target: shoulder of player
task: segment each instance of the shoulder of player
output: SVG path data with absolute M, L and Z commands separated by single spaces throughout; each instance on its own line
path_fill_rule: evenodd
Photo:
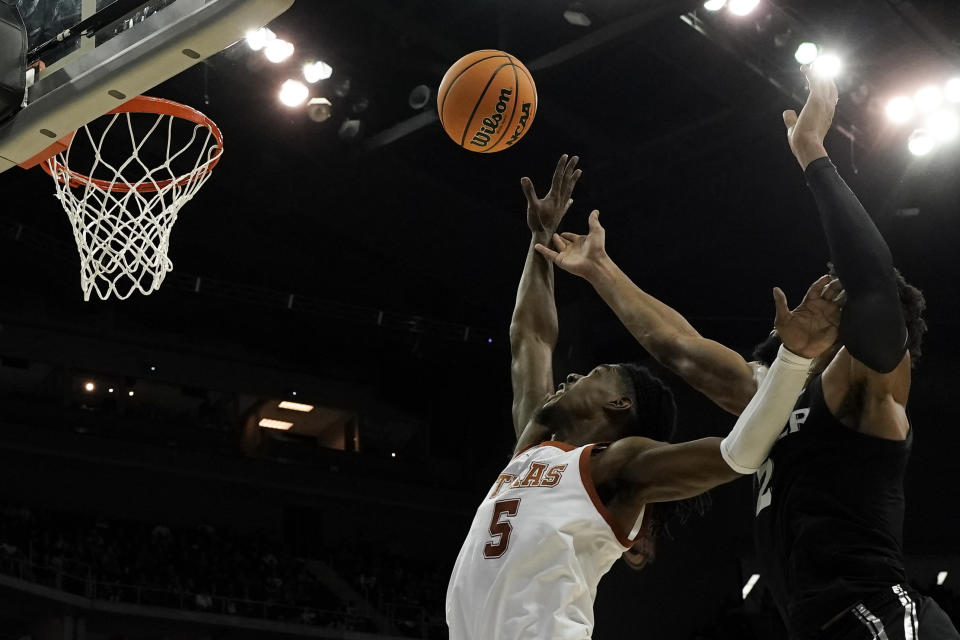
M 591 470 L 594 482 L 598 485 L 607 484 L 619 478 L 626 470 L 629 464 L 645 452 L 659 447 L 666 446 L 666 443 L 642 437 L 628 437 L 617 440 L 602 448 L 594 451 L 591 463 Z
M 909 352 L 905 352 L 898 366 L 891 372 L 881 373 L 869 368 L 852 356 L 846 348 L 842 348 L 824 372 L 822 378 L 822 383 L 825 396 L 829 395 L 845 397 L 852 395 L 859 396 L 861 402 L 866 401 L 887 400 L 891 397 L 898 404 L 905 405 L 908 398 L 911 379 L 911 360 Z
M 857 360 L 844 348 L 838 354 L 823 373 L 821 383 L 824 402 L 829 410 L 842 424 L 859 432 L 884 439 L 903 440 L 909 431 L 909 424 L 905 411 L 909 395 L 911 380 L 911 358 L 907 352 L 895 370 L 888 373 L 878 373 Z

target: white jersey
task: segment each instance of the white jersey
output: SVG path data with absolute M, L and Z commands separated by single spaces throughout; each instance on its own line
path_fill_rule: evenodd
M 590 471 L 592 445 L 577 448 L 558 442 L 545 442 L 518 455 L 504 469 L 478 509 L 453 570 L 447 591 L 446 612 L 450 640 L 590 640 L 594 625 L 593 607 L 599 580 L 632 544 L 642 521 L 642 512 L 630 537 L 617 532 L 613 520 L 596 493 Z

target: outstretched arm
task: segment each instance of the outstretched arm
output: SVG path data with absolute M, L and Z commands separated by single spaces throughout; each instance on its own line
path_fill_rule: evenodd
M 820 76 L 805 67 L 810 90 L 808 100 L 799 116 L 793 111 L 785 111 L 783 116 L 791 149 L 803 169 L 816 202 L 837 275 L 843 282 L 848 296 L 840 328 L 840 338 L 851 356 L 871 370 L 883 374 L 893 371 L 904 358 L 907 336 L 891 253 L 883 238 L 859 200 L 838 174 L 823 145 L 824 138 L 831 125 L 838 96 L 837 89 L 832 80 Z
M 776 289 L 777 327 L 784 337 L 784 344 L 770 370 L 726 438 L 707 438 L 679 444 L 665 444 L 641 438 L 629 438 L 614 443 L 609 449 L 616 479 L 624 481 L 634 488 L 630 501 L 635 510 L 646 503 L 680 500 L 692 497 L 742 475 L 754 473 L 766 459 L 784 426 L 809 375 L 809 368 L 814 358 L 832 345 L 836 339 L 843 296 L 827 288 L 827 298 L 820 296 L 830 278 L 825 277 L 814 283 L 803 303 L 793 311 L 789 310 L 782 292 Z M 811 313 L 811 308 L 819 309 L 818 313 Z
M 594 211 L 589 218 L 590 234 L 586 236 L 566 233 L 553 239 L 553 245 L 558 251 L 551 251 L 543 241 L 538 250 L 562 268 L 588 280 L 629 331 L 654 358 L 724 409 L 738 415 L 756 391 L 753 369 L 738 353 L 714 341 L 703 337 L 677 311 L 640 289 L 613 261 L 604 250 L 605 232 L 599 221 L 599 212 Z
M 514 398 L 512 411 L 515 434 L 519 439 L 536 411 L 553 389 L 552 354 L 558 337 L 558 325 L 554 294 L 554 277 L 552 264 L 537 254 L 533 247 L 552 236 L 570 205 L 573 188 L 581 173 L 576 167 L 578 157 L 569 159 L 564 155 L 557 164 L 550 190 L 543 199 L 539 199 L 529 178 L 523 178 L 521 184 L 527 200 L 527 220 L 532 236 L 519 286 L 510 329 L 510 339 L 512 356 L 511 373 Z M 528 434 L 533 440 L 538 434 Z
M 754 397 L 741 415 L 730 434 L 725 438 L 706 438 L 678 444 L 666 444 L 642 438 L 625 438 L 610 446 L 611 464 L 621 463 L 616 478 L 635 488 L 630 497 L 635 509 L 646 503 L 682 500 L 698 495 L 715 487 L 756 471 L 766 458 L 788 418 L 807 377 L 811 359 L 801 358 L 783 349 Z

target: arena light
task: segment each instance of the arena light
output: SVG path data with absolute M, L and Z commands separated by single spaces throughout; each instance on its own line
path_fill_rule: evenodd
M 718 11 L 724 8 L 727 4 L 727 0 L 707 0 L 703 5 L 704 9 L 711 11 Z
M 135 391 L 133 390 L 129 390 L 128 392 L 128 396 L 130 397 L 134 397 L 135 395 Z
M 742 598 L 745 600 L 756 584 L 760 578 L 760 574 L 752 574 L 744 586 L 742 590 Z
M 392 458 L 396 458 L 396 453 L 394 452 L 392 452 L 391 455 Z
M 801 64 L 804 65 L 812 64 L 817 58 L 819 56 L 820 50 L 818 45 L 812 42 L 803 42 L 798 46 L 794 55 L 796 61 Z
M 914 117 L 916 109 L 913 100 L 905 96 L 896 96 L 889 101 L 886 106 L 886 113 L 889 119 L 896 124 L 900 124 L 908 122 Z
M 108 393 L 114 393 L 115 389 L 111 387 L 109 388 L 108 389 Z
M 413 88 L 408 97 L 408 104 L 411 109 L 418 110 L 427 105 L 430 99 L 430 89 L 427 85 L 421 84 Z
M 264 48 L 267 44 L 276 39 L 276 35 L 269 29 L 265 27 L 259 29 L 246 32 L 246 41 L 251 50 L 258 51 Z
M 915 93 L 914 99 L 917 109 L 922 113 L 930 113 L 939 108 L 943 100 L 943 94 L 940 88 L 936 86 L 931 85 L 922 88 Z
M 937 575 L 937 585 L 942 586 L 945 582 L 948 576 L 948 571 L 940 571 Z
M 280 409 L 284 409 L 302 412 L 309 412 L 313 410 L 315 406 L 308 404 L 289 401 L 281 401 L 278 406 Z
M 823 77 L 830 78 L 834 78 L 838 76 L 842 70 L 842 62 L 838 56 L 831 54 L 824 54 L 817 57 L 812 64 L 812 68 L 815 73 Z
M 324 61 L 314 61 L 304 64 L 303 69 L 303 74 L 306 81 L 311 84 L 330 78 L 333 72 L 333 68 Z
M 915 156 L 921 157 L 927 155 L 936 147 L 936 140 L 926 131 L 922 129 L 918 129 L 912 133 L 908 141 L 908 150 Z
M 90 392 L 91 392 L 95 391 L 96 387 L 96 386 L 93 382 L 89 381 L 85 383 L 84 387 L 85 391 Z
M 321 97 L 317 98 L 311 98 L 308 103 L 308 116 L 315 122 L 324 122 L 330 118 L 332 114 L 332 103 L 326 98 Z
M 305 84 L 296 80 L 289 79 L 283 83 L 279 92 L 278 96 L 281 103 L 289 107 L 296 107 L 301 105 L 306 101 L 309 96 L 309 90 Z
M 948 142 L 954 140 L 960 132 L 960 117 L 953 111 L 948 109 L 944 109 L 931 114 L 926 121 L 926 128 L 935 139 L 941 142 Z
M 960 103 L 960 77 L 956 77 L 951 79 L 945 84 L 944 95 L 949 102 Z
M 730 12 L 738 16 L 746 16 L 753 12 L 759 4 L 759 0 L 730 0 L 729 7 Z
M 563 16 L 566 22 L 574 26 L 585 27 L 591 26 L 592 22 L 589 16 L 581 11 L 571 9 L 564 11 Z
M 293 423 L 285 421 L 266 418 L 262 418 L 258 423 L 260 427 L 279 430 L 289 430 L 293 425 Z
M 271 62 L 276 63 L 280 63 L 286 60 L 293 54 L 295 49 L 293 43 L 277 38 L 268 42 L 264 48 L 264 56 Z

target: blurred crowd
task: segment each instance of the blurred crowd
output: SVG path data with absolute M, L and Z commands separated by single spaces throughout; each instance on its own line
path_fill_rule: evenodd
M 189 528 L 54 513 L 20 507 L 0 507 L 0 572 L 100 600 L 172 607 L 369 632 L 377 630 L 377 619 L 384 621 L 397 632 L 410 637 L 433 637 L 430 620 L 442 624 L 442 576 L 438 573 L 413 573 L 389 545 L 377 545 L 360 537 L 317 558 L 335 571 L 373 610 L 344 593 L 334 593 L 312 560 L 292 557 L 277 535 L 244 535 L 203 525 Z M 426 613 L 432 604 L 433 616 Z
M 314 559 L 296 558 L 277 534 L 242 534 L 205 525 L 187 528 L 60 513 L 14 506 L 0 506 L 0 572 L 87 597 L 115 602 L 170 607 L 367 632 L 381 631 L 428 640 L 446 638 L 443 610 L 444 592 L 450 567 L 444 564 L 444 555 L 363 529 L 311 553 Z M 739 599 L 729 601 L 717 619 L 694 636 L 695 640 L 775 640 L 786 637 L 770 602 L 751 607 Z M 920 592 L 933 596 L 952 619 L 960 623 L 960 594 L 946 586 L 914 584 Z

